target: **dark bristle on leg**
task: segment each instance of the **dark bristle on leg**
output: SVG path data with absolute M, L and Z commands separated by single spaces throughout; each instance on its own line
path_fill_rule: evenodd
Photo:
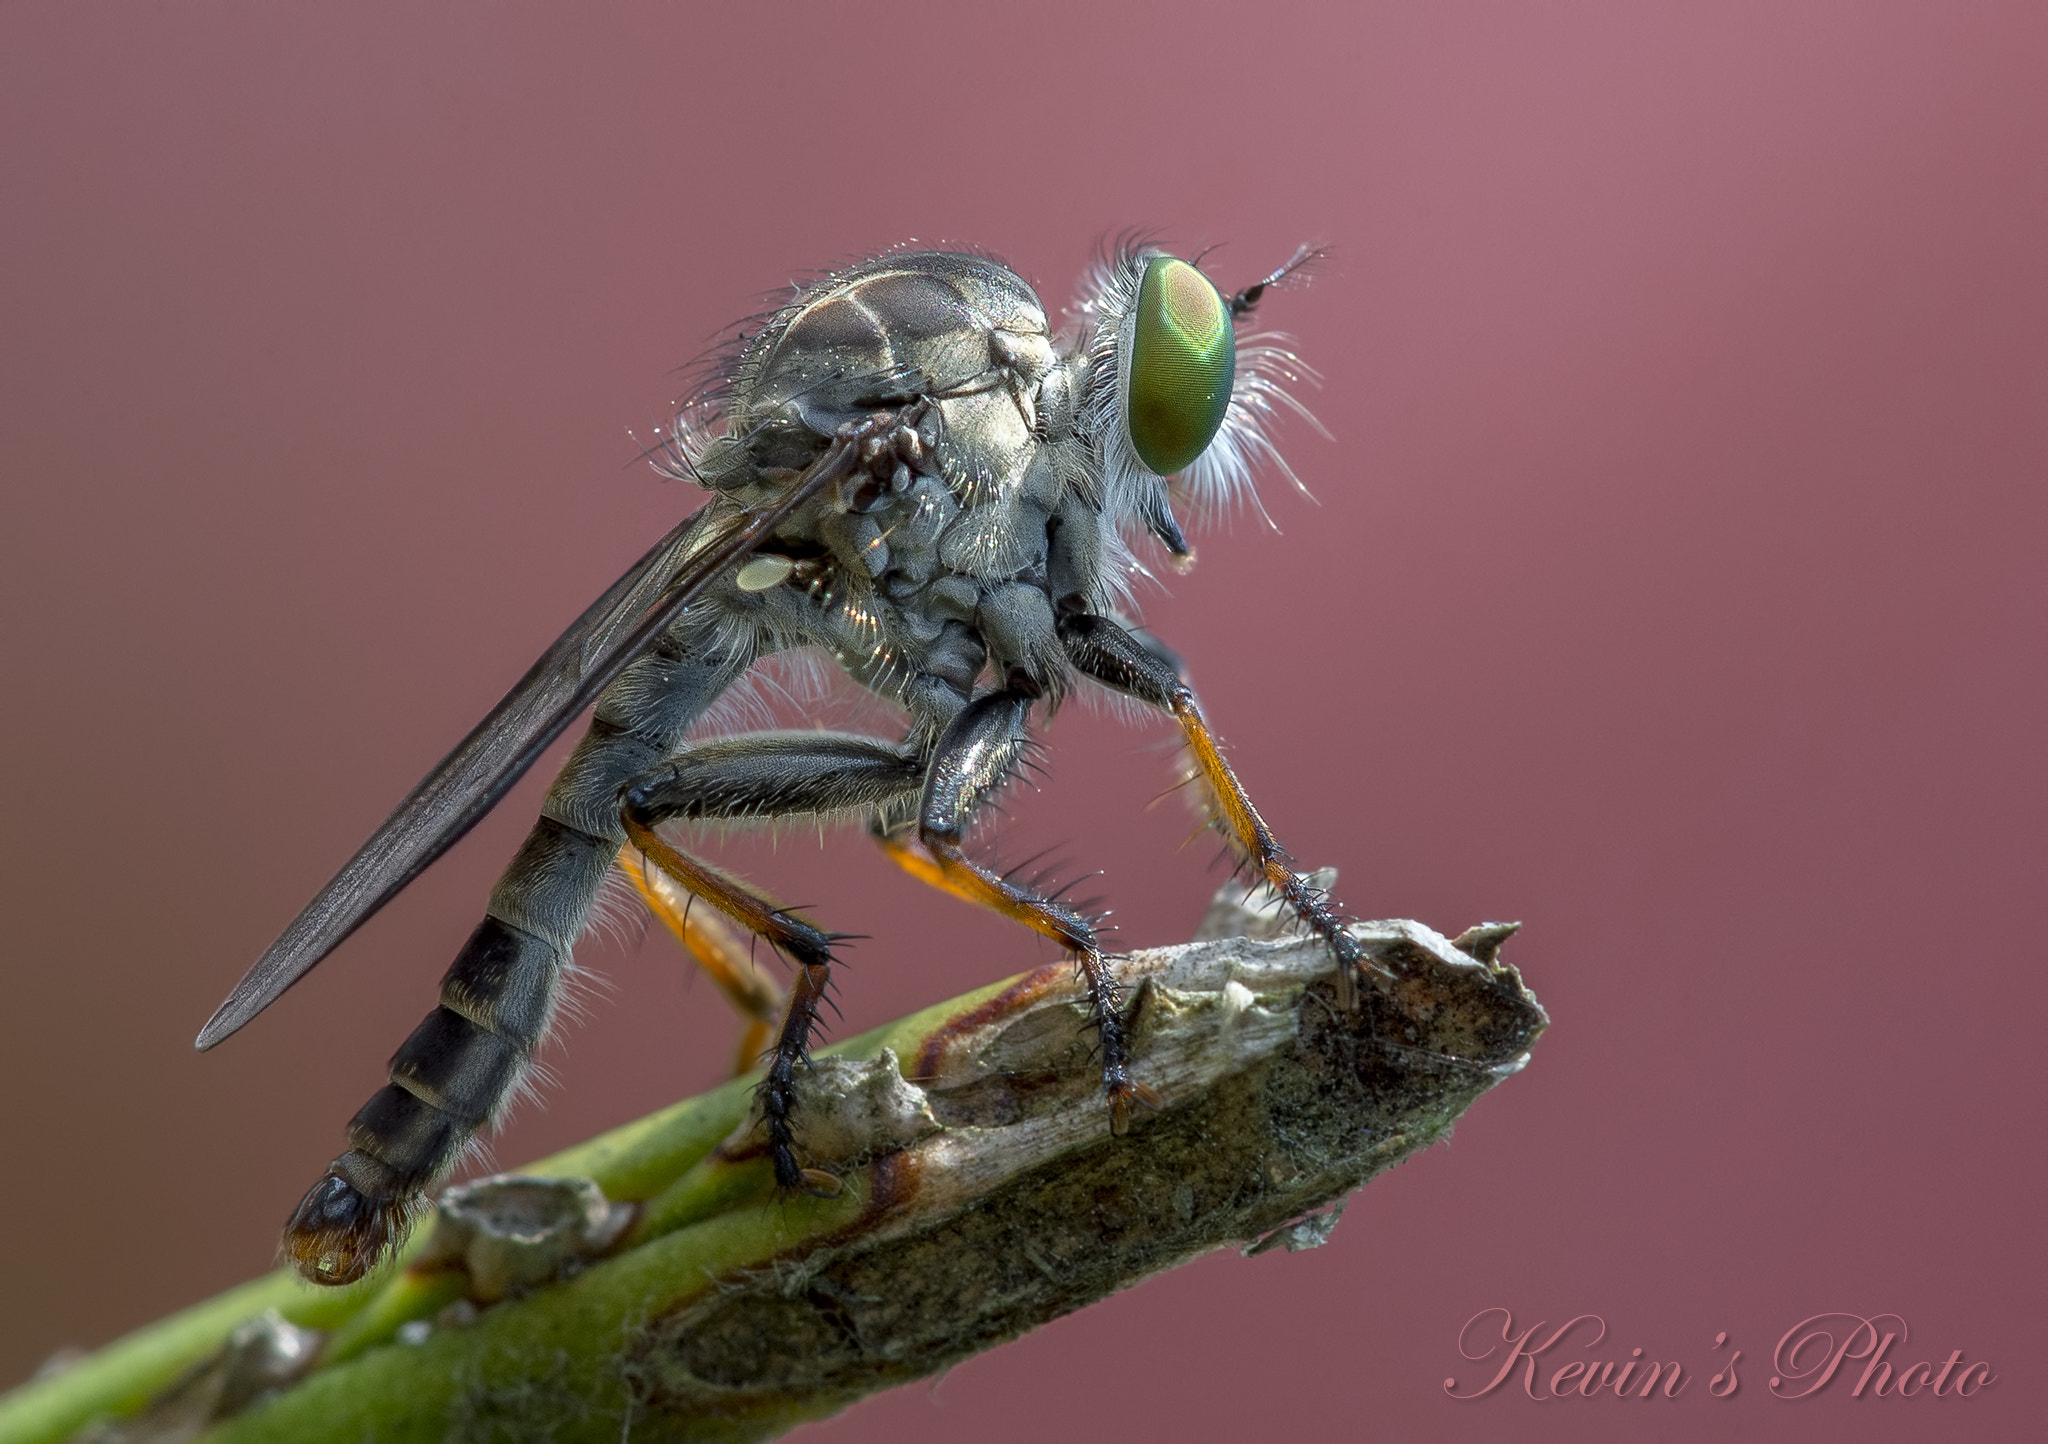
M 1130 1077 L 1128 1020 L 1125 1012 L 1122 991 L 1109 972 L 1102 954 L 1092 949 L 1077 955 L 1076 964 L 1091 993 L 1090 1025 L 1096 1030 L 1100 1052 L 1104 1089 L 1110 1107 L 1112 1135 L 1123 1136 L 1129 1132 L 1135 1106 L 1158 1107 L 1158 1097 L 1152 1090 Z
M 829 1172 L 800 1165 L 791 1121 L 796 1105 L 796 1079 L 798 1071 L 809 1066 L 809 1040 L 817 1020 L 818 1007 L 829 981 L 829 951 L 822 960 L 803 964 L 792 993 L 790 1006 L 763 1080 L 758 1089 L 777 1187 L 786 1192 L 800 1192 L 823 1197 L 837 1196 L 842 1186 L 838 1178 Z
M 1278 866 L 1268 866 L 1259 874 L 1281 895 L 1298 918 L 1327 942 L 1339 964 L 1335 981 L 1336 1005 L 1345 1012 L 1356 1012 L 1360 1006 L 1360 973 L 1364 960 L 1363 950 L 1346 928 L 1345 918 L 1330 906 L 1327 894 L 1309 885 L 1304 878 L 1286 867 L 1283 858 Z

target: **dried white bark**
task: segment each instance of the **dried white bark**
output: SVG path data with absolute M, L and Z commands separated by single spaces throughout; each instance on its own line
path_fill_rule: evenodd
M 1548 1018 L 1496 951 L 1512 927 L 1475 928 L 1453 943 L 1414 922 L 1365 923 L 1357 929 L 1375 966 L 1357 1014 L 1336 1011 L 1329 953 L 1311 938 L 1276 939 L 1271 896 L 1225 888 L 1195 944 L 1136 953 L 1119 968 L 1136 1010 L 1136 1075 L 1159 1095 L 1160 1109 L 1113 1139 L 1080 1020 L 1087 999 L 1065 968 L 1046 969 L 1019 982 L 1007 998 L 933 1032 L 921 1059 L 901 1061 L 919 1085 L 904 1084 L 893 1059 L 842 1064 L 819 1081 L 842 1098 L 887 1097 L 875 1112 L 874 1198 L 862 1229 L 715 1291 L 649 1326 L 635 1339 L 630 1364 L 645 1418 L 672 1419 L 675 1438 L 749 1438 L 778 1401 L 805 1400 L 804 1416 L 829 1412 L 871 1391 L 925 1375 L 1218 1246 L 1311 1248 L 1327 1239 L 1347 1196 L 1373 1176 L 1440 1138 L 1479 1095 L 1521 1068 Z M 860 1154 L 856 1126 L 841 1146 Z
M 1548 1018 L 1497 951 L 1513 927 L 1483 924 L 1452 941 L 1411 921 L 1357 924 L 1370 966 L 1356 1011 L 1337 1009 L 1331 956 L 1318 940 L 1280 936 L 1272 895 L 1226 886 L 1192 944 L 1138 952 L 1116 965 L 1129 999 L 1135 1077 L 1158 1097 L 1125 1137 L 1112 1137 L 1079 980 L 1061 963 L 853 1041 L 812 1070 L 797 1121 L 809 1162 L 841 1175 L 839 1199 L 775 1199 L 742 1088 L 721 1089 L 573 1151 L 535 1177 L 503 1177 L 449 1192 L 433 1236 L 326 1338 L 273 1316 L 230 1332 L 140 1415 L 92 1430 L 99 1441 L 185 1440 L 759 1439 L 946 1366 L 1216 1247 L 1309 1249 L 1327 1240 L 1350 1192 L 1440 1137 L 1481 1094 L 1521 1068 Z

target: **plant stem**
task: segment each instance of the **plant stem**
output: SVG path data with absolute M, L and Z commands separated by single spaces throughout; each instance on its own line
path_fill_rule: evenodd
M 1271 932 L 1262 898 L 1221 897 L 1204 941 L 1118 960 L 1132 1015 L 1137 1075 L 1159 1100 L 1125 1137 L 1112 1137 L 1082 1019 L 1088 999 L 1066 965 L 1053 965 L 937 1006 L 822 1053 L 804 1092 L 799 1131 L 814 1161 L 842 1179 L 836 1198 L 776 1197 L 749 1115 L 751 1083 L 740 1079 L 533 1165 L 525 1175 L 594 1181 L 602 1191 L 495 1182 L 471 1193 L 483 1222 L 471 1227 L 465 1205 L 420 1236 L 398 1262 L 352 1289 L 316 1290 L 280 1272 L 144 1329 L 70 1369 L 0 1397 L 0 1444 L 54 1444 L 100 1418 L 88 1438 L 268 1441 L 548 1438 L 762 1439 L 953 1363 L 1215 1247 L 1259 1239 L 1307 1248 L 1326 1237 L 1340 1201 L 1373 1176 L 1439 1138 L 1480 1094 L 1519 1068 L 1548 1019 L 1496 952 L 1501 934 L 1474 929 L 1453 944 L 1412 922 L 1358 927 L 1372 965 L 1357 1012 L 1336 1010 L 1327 954 L 1317 941 L 1214 936 L 1221 929 Z M 574 1198 L 599 1243 L 537 1245 L 489 1210 Z

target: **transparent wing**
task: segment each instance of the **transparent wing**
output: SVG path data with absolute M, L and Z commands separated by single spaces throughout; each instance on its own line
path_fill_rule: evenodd
M 421 782 L 244 976 L 197 1036 L 196 1046 L 204 1051 L 229 1036 L 265 1009 L 480 821 L 549 746 L 633 660 L 646 650 L 708 583 L 758 546 L 802 504 L 848 473 L 854 463 L 855 437 L 843 434 L 766 510 L 714 519 L 708 506 L 683 521 L 585 611 L 474 730 Z

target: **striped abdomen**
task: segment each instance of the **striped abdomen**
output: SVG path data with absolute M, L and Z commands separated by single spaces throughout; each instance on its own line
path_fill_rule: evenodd
M 623 785 L 670 753 L 688 727 L 744 668 L 742 660 L 698 654 L 673 634 L 620 678 L 599 702 L 591 728 L 552 787 L 539 820 L 494 889 L 486 915 L 442 980 L 440 1003 L 391 1057 L 389 1080 L 356 1115 L 348 1127 L 349 1147 L 302 1200 L 285 1230 L 282 1246 L 300 1272 L 315 1283 L 345 1284 L 361 1277 L 404 1235 L 427 1192 L 454 1167 L 479 1130 L 503 1114 L 547 1032 L 577 937 L 624 838 L 617 802 Z

